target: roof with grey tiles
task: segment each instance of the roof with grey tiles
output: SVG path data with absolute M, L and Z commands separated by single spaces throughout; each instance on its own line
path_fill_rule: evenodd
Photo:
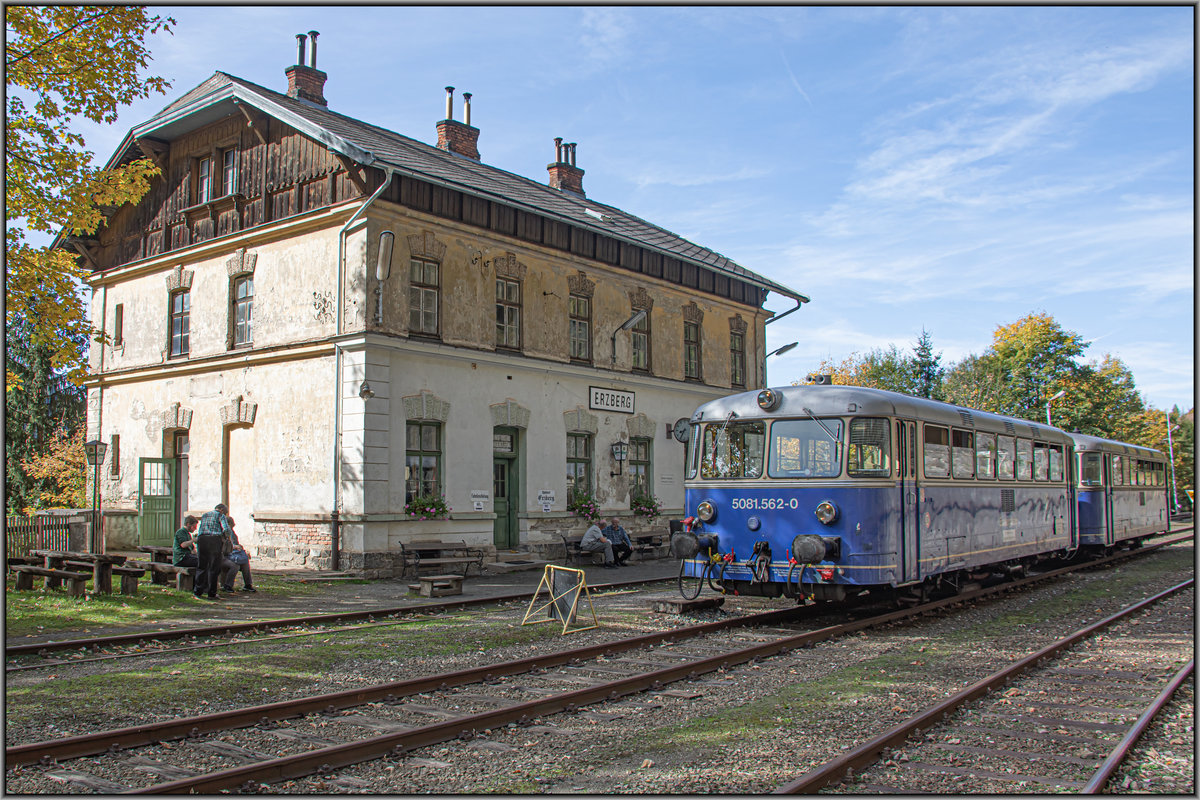
M 235 89 L 237 97 L 253 102 L 256 97 L 269 107 L 262 109 L 268 113 L 282 112 L 286 123 L 289 116 L 352 146 L 347 155 L 374 156 L 373 167 L 391 168 L 408 175 L 446 185 L 462 192 L 533 212 L 652 249 L 745 281 L 788 297 L 808 301 L 802 294 L 749 270 L 725 256 L 617 208 L 585 198 L 475 160 L 445 151 L 420 141 L 283 94 L 223 72 L 217 73 L 173 102 L 136 130 L 151 131 L 157 122 L 181 114 L 190 106 L 203 107 L 205 98 Z M 587 213 L 589 209 L 604 216 L 602 221 Z

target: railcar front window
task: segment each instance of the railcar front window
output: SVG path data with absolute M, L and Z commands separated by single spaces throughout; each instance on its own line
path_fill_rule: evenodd
M 758 478 L 762 476 L 765 439 L 765 422 L 748 422 L 727 424 L 712 424 L 705 427 L 700 468 L 703 479 Z
M 880 418 L 855 418 L 850 421 L 847 463 L 848 474 L 852 477 L 886 477 L 890 475 L 890 449 L 888 420 Z
M 997 436 L 997 474 L 1000 479 L 1013 480 L 1015 473 L 1015 437 L 1003 436 Z
M 774 422 L 772 426 L 770 457 L 768 473 L 772 478 L 813 478 L 836 477 L 841 473 L 840 454 L 840 443 L 842 439 L 842 421 L 838 419 L 822 419 L 820 424 L 814 419 L 800 420 L 782 420 Z
M 1080 456 L 1081 461 L 1080 466 L 1080 482 L 1082 486 L 1103 486 L 1101 468 L 1101 457 L 1099 453 L 1082 453 Z

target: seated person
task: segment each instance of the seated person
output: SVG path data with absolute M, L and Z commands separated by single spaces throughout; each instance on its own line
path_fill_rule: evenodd
M 630 539 L 626 531 L 621 527 L 617 518 L 612 516 L 609 526 L 604 529 L 602 533 L 612 544 L 614 558 L 616 566 L 624 566 L 633 551 Z
M 199 519 L 192 515 L 187 515 L 184 521 L 184 526 L 175 532 L 173 545 L 172 562 L 173 566 L 188 567 L 199 567 L 194 535 L 199 523 Z
M 231 530 L 229 535 L 232 546 L 231 552 L 223 555 L 221 573 L 223 590 L 227 592 L 234 592 L 233 582 L 236 575 L 240 570 L 243 580 L 243 592 L 257 592 L 253 586 L 249 564 L 249 555 L 241 545 L 236 534 L 234 517 L 226 516 Z
M 603 535 L 598 525 L 593 523 L 585 533 L 580 543 L 580 549 L 584 552 L 604 552 L 604 568 L 615 568 L 612 544 Z

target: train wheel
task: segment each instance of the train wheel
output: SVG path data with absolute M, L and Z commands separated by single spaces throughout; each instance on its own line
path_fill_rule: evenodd
M 678 584 L 681 595 L 687 600 L 693 600 L 697 598 L 703 588 L 706 577 L 708 577 L 710 572 L 710 565 L 706 562 L 698 576 L 687 576 L 686 572 L 687 560 L 681 560 L 680 572 L 678 578 Z M 694 591 L 690 590 L 694 581 Z

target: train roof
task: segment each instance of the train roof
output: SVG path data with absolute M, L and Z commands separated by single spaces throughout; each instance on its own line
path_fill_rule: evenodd
M 960 427 L 973 428 L 985 431 L 1033 437 L 1049 441 L 1070 443 L 1070 436 L 1060 429 L 1031 421 L 884 390 L 846 385 L 803 385 L 771 388 L 782 397 L 779 407 L 771 412 L 764 412 L 757 404 L 758 390 L 731 395 L 701 405 L 691 417 L 691 422 L 725 420 L 732 411 L 739 418 L 750 419 L 770 416 L 807 417 L 806 408 L 817 416 L 865 415 L 896 416 Z
M 1155 457 L 1166 461 L 1166 456 L 1156 449 L 1074 432 L 1067 435 L 1073 440 L 1076 451 L 1102 451 L 1112 453 L 1134 455 L 1145 457 Z

